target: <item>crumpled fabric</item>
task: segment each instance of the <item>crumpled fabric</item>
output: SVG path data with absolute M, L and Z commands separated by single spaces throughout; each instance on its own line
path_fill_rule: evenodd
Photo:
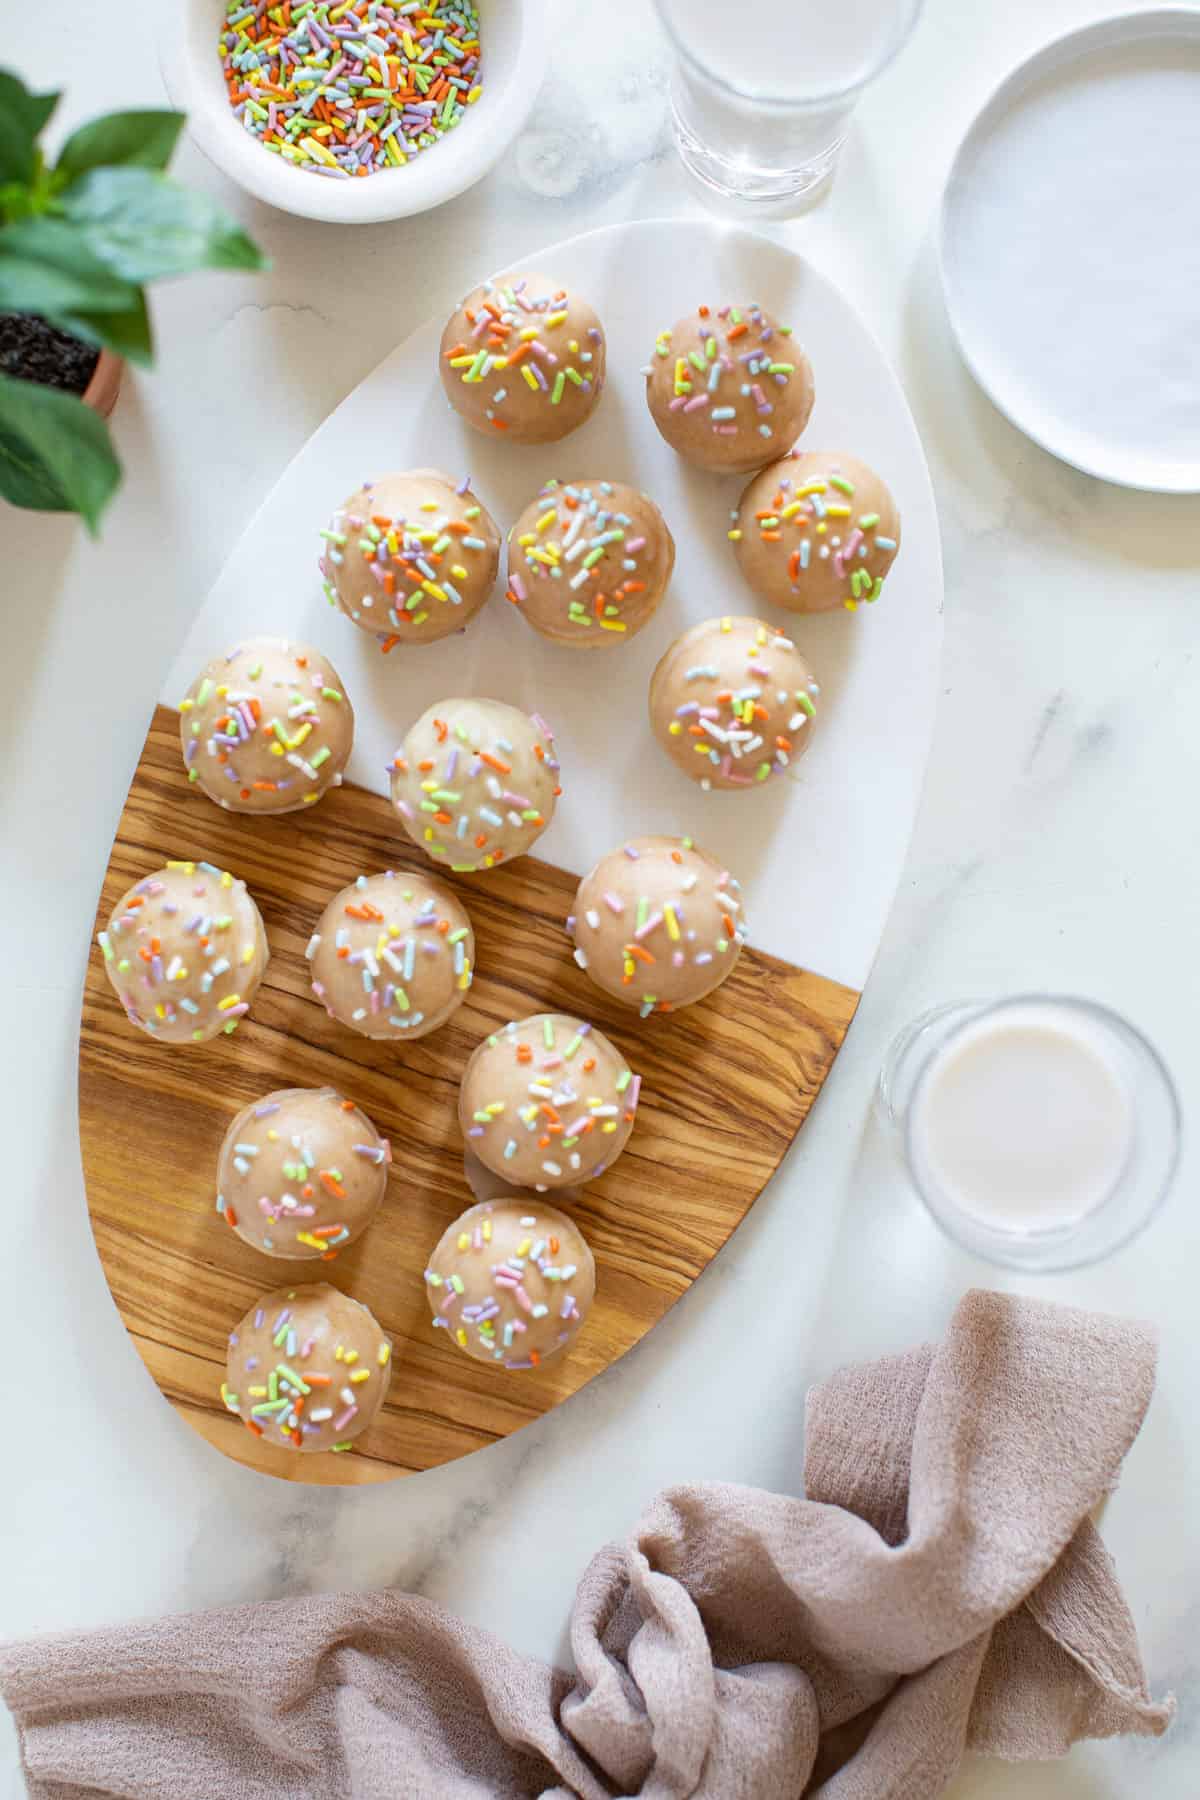
M 1152 1394 L 1156 1341 L 1148 1326 L 1032 1300 L 974 1290 L 958 1306 L 943 1344 L 841 1371 L 807 1397 L 805 1499 L 712 1483 L 663 1492 L 625 1543 L 601 1549 L 582 1576 L 572 1614 L 573 1675 L 523 1656 L 422 1599 L 397 1593 L 322 1595 L 29 1641 L 0 1649 L 0 1687 L 17 1721 L 33 1800 L 495 1800 L 499 1797 L 670 1800 L 924 1800 L 945 1788 L 967 1749 L 1016 1760 L 1061 1756 L 1078 1738 L 1163 1732 L 1175 1703 L 1149 1696 L 1131 1616 L 1090 1513 L 1115 1484 Z

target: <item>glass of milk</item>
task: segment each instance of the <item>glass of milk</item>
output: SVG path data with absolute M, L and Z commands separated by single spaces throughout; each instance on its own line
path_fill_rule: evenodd
M 894 1042 L 880 1075 L 877 1103 L 881 1117 L 896 1135 L 909 1176 L 934 1218 L 959 1244 L 988 1259 L 1027 1271 L 1064 1270 L 1097 1261 L 1130 1240 L 1147 1224 L 1168 1192 L 1180 1153 L 1180 1107 L 1173 1081 L 1157 1052 L 1125 1019 L 1094 1002 L 1070 997 L 1032 995 L 942 1006 L 914 1021 Z
M 671 91 L 675 136 L 683 162 L 702 182 L 726 197 L 752 201 L 787 201 L 812 193 L 831 175 L 858 96 L 903 48 L 920 14 L 922 0 L 793 0 L 780 11 L 742 11 L 723 0 L 655 0 L 676 56 Z

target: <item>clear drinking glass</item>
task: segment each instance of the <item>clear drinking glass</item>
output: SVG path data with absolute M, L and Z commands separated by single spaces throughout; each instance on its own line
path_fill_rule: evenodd
M 1151 1219 L 1170 1190 L 1180 1152 L 1180 1104 L 1170 1073 L 1152 1045 L 1121 1016 L 1091 1001 L 1054 995 L 1018 995 L 1007 999 L 946 1004 L 923 1015 L 899 1034 L 887 1054 L 878 1083 L 877 1112 L 894 1135 L 912 1184 L 937 1222 L 962 1246 L 989 1260 L 1029 1272 L 1063 1271 L 1096 1262 L 1131 1240 Z
M 792 0 L 781 13 L 744 15 L 723 0 L 655 0 L 676 55 L 671 92 L 675 136 L 683 162 L 701 181 L 726 197 L 750 201 L 796 200 L 818 188 L 833 171 L 855 103 L 863 89 L 886 68 L 911 36 L 923 0 Z

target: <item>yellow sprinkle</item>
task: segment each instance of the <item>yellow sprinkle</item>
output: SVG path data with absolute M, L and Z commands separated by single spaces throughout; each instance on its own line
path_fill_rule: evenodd
M 663 907 L 663 912 L 669 936 L 673 941 L 678 941 L 681 935 L 675 911 L 673 905 L 666 902 Z
M 727 535 L 730 541 L 740 541 L 743 535 L 742 531 L 738 528 L 730 529 Z
M 387 1365 L 391 1356 L 391 1345 L 386 1340 L 380 1344 L 377 1358 L 379 1366 L 383 1367 Z
M 566 309 L 562 309 L 554 313 L 547 314 L 545 322 L 548 327 L 554 328 L 562 324 L 566 319 L 568 315 Z
M 482 1229 L 485 1242 L 490 1242 L 492 1235 L 492 1224 L 490 1218 L 485 1218 Z
M 192 861 L 181 861 L 176 860 L 167 862 L 166 867 L 169 869 L 181 871 L 191 876 L 195 872 L 196 864 Z
M 438 511 L 439 501 L 431 500 L 421 503 L 420 510 L 431 511 Z
M 467 1347 L 467 1334 L 461 1326 L 456 1329 L 455 1335 L 456 1341 L 462 1349 Z
M 254 945 L 247 945 L 243 951 L 241 959 L 243 965 L 248 964 L 253 961 L 254 953 Z
M 557 508 L 551 507 L 536 521 L 535 528 L 536 532 L 540 534 L 545 532 L 549 527 L 555 523 L 557 516 Z M 522 538 L 519 542 L 527 542 L 529 538 Z
M 521 364 L 521 370 L 522 376 L 530 388 L 537 392 L 538 386 L 537 381 L 530 367 L 526 364 Z
M 350 1377 L 351 1384 L 359 1384 L 369 1379 L 372 1371 L 368 1368 L 360 1368 L 353 1371 Z
M 529 326 L 521 330 L 518 337 L 523 341 L 531 341 L 537 338 L 538 334 L 538 327 L 534 326 Z
M 219 1002 L 218 1010 L 227 1010 L 241 1003 L 241 998 L 239 994 L 232 994 Z
M 343 1359 L 348 1365 L 359 1361 L 359 1353 L 355 1350 L 344 1351 Z
M 527 1256 L 532 1246 L 532 1238 L 526 1236 L 519 1244 L 515 1253 L 521 1257 Z
M 300 147 L 307 151 L 314 160 L 331 167 L 338 167 L 337 160 L 312 133 L 299 140 Z
M 470 1238 L 468 1233 L 464 1232 L 459 1234 L 457 1241 L 457 1247 L 460 1251 L 464 1251 L 469 1248 Z

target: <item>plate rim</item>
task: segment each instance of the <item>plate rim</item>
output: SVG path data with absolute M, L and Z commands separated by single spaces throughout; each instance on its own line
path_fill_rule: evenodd
M 1070 68 L 1091 50 L 1129 41 L 1168 38 L 1177 34 L 1200 43 L 1200 8 L 1172 4 L 1145 9 L 1124 9 L 1064 32 L 1035 49 L 1001 78 L 974 114 L 955 149 L 943 187 L 935 234 L 935 249 L 945 312 L 958 353 L 980 390 L 1014 428 L 1056 460 L 1097 480 L 1138 492 L 1185 495 L 1200 494 L 1200 454 L 1178 480 L 1145 479 L 1068 451 L 1027 420 L 982 371 L 962 324 L 953 273 L 954 260 L 949 247 L 951 205 L 963 182 L 967 161 L 999 116 L 1021 97 L 1039 76 Z

